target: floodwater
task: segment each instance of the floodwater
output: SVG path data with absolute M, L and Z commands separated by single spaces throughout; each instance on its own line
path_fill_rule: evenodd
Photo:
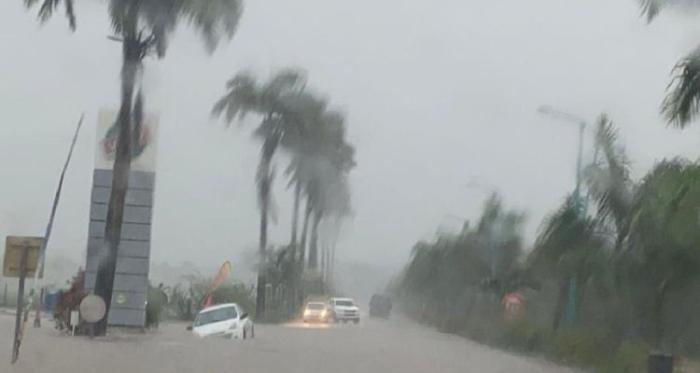
M 347 373 L 352 372 L 419 372 L 448 373 L 454 372 L 505 373 L 549 373 L 574 371 L 539 359 L 514 355 L 477 344 L 460 337 L 441 333 L 404 319 L 381 320 L 367 319 L 357 324 L 321 325 L 298 323 L 282 325 L 256 325 L 255 339 L 243 341 L 216 339 L 198 339 L 188 332 L 183 323 L 164 323 L 158 331 L 145 333 L 116 333 L 104 338 L 69 337 L 54 330 L 52 322 L 45 320 L 41 329 L 29 327 L 17 365 L 9 365 L 14 317 L 6 314 L 0 314 L 0 358 L 0 372 L 36 373 L 89 373 L 122 372 L 126 373 L 219 372 L 287 373 L 308 372 Z

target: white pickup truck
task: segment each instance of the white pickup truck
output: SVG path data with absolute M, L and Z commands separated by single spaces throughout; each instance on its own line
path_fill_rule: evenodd
M 360 322 L 360 314 L 359 309 L 356 305 L 353 299 L 349 298 L 330 298 L 329 302 L 329 306 L 331 313 L 332 319 L 336 322 L 346 322 L 351 321 L 357 324 Z

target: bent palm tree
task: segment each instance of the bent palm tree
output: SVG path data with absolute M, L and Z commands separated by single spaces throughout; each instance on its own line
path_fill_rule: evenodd
M 624 270 L 635 291 L 633 296 L 638 300 L 639 309 L 650 309 L 649 313 L 644 315 L 648 322 L 648 336 L 655 348 L 665 348 L 665 323 L 669 304 L 672 300 L 670 294 L 684 288 L 700 275 L 700 233 L 697 228 L 697 207 L 700 202 L 700 168 L 695 164 L 675 160 L 661 162 L 644 178 L 635 195 L 632 211 L 633 219 L 630 228 L 630 248 L 624 253 Z
M 557 330 L 562 319 L 567 298 L 581 299 L 587 281 L 605 261 L 604 242 L 596 233 L 596 222 L 578 213 L 574 199 L 570 197 L 560 208 L 545 221 L 543 229 L 536 241 L 535 248 L 529 257 L 530 265 L 543 271 L 557 280 L 559 288 L 552 323 L 552 329 Z M 570 286 L 573 279 L 577 286 Z M 580 306 L 580 301 L 574 303 Z
M 159 58 L 164 58 L 170 35 L 181 21 L 189 22 L 200 32 L 208 49 L 213 50 L 221 37 L 232 37 L 236 29 L 242 8 L 241 0 L 183 0 L 168 2 L 153 0 L 112 0 L 109 4 L 109 13 L 113 29 L 122 45 L 121 104 L 116 125 L 118 129 L 118 138 L 113 170 L 113 178 L 105 229 L 105 238 L 107 249 L 107 259 L 101 263 L 98 269 L 95 287 L 95 293 L 105 299 L 108 311 L 111 302 L 117 254 L 121 233 L 125 199 L 130 169 L 131 156 L 133 99 L 137 76 L 142 66 L 142 61 L 146 56 L 154 54 Z M 105 334 L 107 316 L 98 326 L 98 334 Z
M 604 221 L 612 221 L 616 233 L 615 245 L 616 251 L 620 251 L 629 223 L 629 213 L 632 201 L 633 184 L 630 178 L 628 160 L 622 147 L 618 145 L 618 134 L 614 125 L 604 113 L 597 120 L 595 139 L 596 148 L 602 152 L 603 159 L 588 166 L 583 172 L 591 195 L 598 205 L 598 217 Z
M 158 0 L 109 0 L 108 9 L 112 30 L 116 34 L 112 39 L 120 42 L 122 49 L 121 90 L 121 102 L 117 120 L 114 126 L 117 137 L 112 183 L 105 227 L 105 260 L 100 262 L 96 278 L 95 293 L 106 301 L 107 314 L 97 325 L 96 332 L 99 336 L 105 333 L 111 301 L 117 254 L 120 241 L 125 199 L 132 155 L 131 144 L 133 140 L 132 126 L 137 132 L 140 124 L 133 119 L 140 116 L 134 112 L 134 93 L 138 74 L 145 57 L 154 54 L 159 58 L 164 58 L 170 36 L 179 23 L 185 22 L 193 26 L 201 35 L 209 51 L 213 51 L 221 37 L 231 38 L 236 30 L 242 10 L 242 0 L 175 0 L 166 2 Z M 43 0 L 39 12 L 39 17 L 43 22 L 50 17 L 60 2 L 63 1 L 71 27 L 75 28 L 75 19 L 73 10 L 74 0 Z M 38 0 L 25 0 L 25 5 L 29 7 L 35 6 Z
M 274 178 L 274 171 L 272 165 L 273 158 L 280 144 L 284 141 L 286 137 L 303 130 L 299 118 L 299 108 L 293 105 L 294 99 L 302 94 L 306 83 L 305 75 L 297 70 L 281 70 L 262 85 L 259 85 L 249 73 L 240 73 L 227 82 L 227 93 L 216 102 L 212 110 L 212 116 L 224 116 L 228 124 L 251 113 L 258 114 L 263 118 L 259 125 L 254 132 L 255 137 L 262 139 L 263 143 L 260 160 L 256 176 L 256 181 L 258 188 L 258 199 L 261 211 L 260 222 L 259 255 L 262 261 L 266 256 L 268 220 L 270 215 L 272 182 Z M 257 316 L 264 319 L 265 307 L 265 298 L 264 289 L 266 282 L 263 269 L 261 265 L 258 272 L 257 297 Z
M 309 251 L 309 266 L 312 270 L 318 267 L 318 228 L 324 217 L 330 214 L 337 216 L 345 215 L 349 210 L 349 191 L 347 184 L 346 175 L 355 164 L 354 157 L 354 148 L 345 141 L 344 117 L 339 112 L 329 111 L 319 118 L 320 125 L 308 134 L 309 138 L 313 139 L 313 157 L 307 167 L 311 168 L 306 185 L 307 200 L 312 208 L 314 213 Z
M 661 110 L 668 122 L 672 125 L 680 128 L 684 128 L 693 121 L 696 117 L 700 108 L 700 49 L 697 49 L 680 60 L 674 67 L 672 71 L 673 77 L 668 87 L 668 92 L 661 106 Z M 700 1 L 695 0 L 685 1 L 659 0 L 640 0 L 642 12 L 647 17 L 647 21 L 650 22 L 657 16 L 664 7 L 676 5 L 700 5 Z

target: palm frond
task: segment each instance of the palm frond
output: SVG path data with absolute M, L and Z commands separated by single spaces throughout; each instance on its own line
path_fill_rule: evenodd
M 215 49 L 221 38 L 232 38 L 238 26 L 243 10 L 243 4 L 241 0 L 181 0 L 183 4 L 182 7 L 182 14 L 194 28 L 198 30 L 204 40 L 206 48 L 211 52 Z
M 286 68 L 279 71 L 268 81 L 262 91 L 271 92 L 300 91 L 305 88 L 307 80 L 305 70 L 298 68 Z
M 576 206 L 574 198 L 570 196 L 559 209 L 546 218 L 536 240 L 535 247 L 529 258 L 531 265 L 542 268 L 553 273 L 568 273 L 567 277 L 574 272 L 584 268 L 588 255 L 593 252 L 591 248 L 599 248 L 603 246 L 602 240 L 596 233 L 596 221 L 581 215 Z
M 612 217 L 619 233 L 628 214 L 632 198 L 631 191 L 631 181 L 629 175 L 629 162 L 622 147 L 618 145 L 618 133 L 614 125 L 604 113 L 597 120 L 595 139 L 596 148 L 601 150 L 604 157 L 603 161 L 588 166 L 584 171 L 584 177 L 587 183 L 589 192 L 596 202 L 598 207 L 599 217 L 603 219 Z
M 175 0 L 167 1 L 147 0 L 145 1 L 140 1 L 138 5 L 139 7 L 138 16 L 141 21 L 150 29 L 156 53 L 158 57 L 163 57 L 168 46 L 169 36 L 175 29 L 178 23 L 180 14 L 182 7 L 181 1 Z
M 668 87 L 668 93 L 662 104 L 662 112 L 665 116 L 669 124 L 680 128 L 684 128 L 697 116 L 700 102 L 700 48 L 687 56 L 677 63 L 672 72 L 673 76 L 672 80 Z
M 43 0 L 39 8 L 37 16 L 41 23 L 47 22 L 52 16 L 62 1 L 64 6 L 66 18 L 68 19 L 70 29 L 73 31 L 76 29 L 76 19 L 74 11 L 74 0 Z M 24 0 L 25 7 L 29 9 L 35 6 L 39 0 Z
M 243 119 L 248 112 L 255 111 L 259 111 L 259 90 L 253 76 L 249 72 L 245 71 L 235 76 L 226 83 L 227 93 L 216 102 L 212 109 L 211 116 L 218 117 L 225 113 L 225 120 L 228 125 L 238 118 Z
M 64 0 L 65 12 L 65 14 L 68 19 L 71 30 L 75 31 L 76 27 L 77 27 L 76 22 L 77 24 L 76 19 L 74 11 L 74 5 L 73 0 Z
M 651 22 L 659 13 L 661 9 L 665 4 L 665 0 L 640 0 L 641 11 L 642 15 L 646 17 L 647 22 Z

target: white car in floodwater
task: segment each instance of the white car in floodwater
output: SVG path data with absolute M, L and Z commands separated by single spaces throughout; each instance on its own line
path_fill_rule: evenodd
M 207 337 L 219 337 L 231 339 L 241 339 L 254 338 L 254 323 L 249 318 L 247 313 L 243 312 L 237 304 L 233 303 L 229 303 L 212 306 L 201 310 L 197 315 L 192 326 L 188 326 L 188 330 L 190 330 L 196 335 L 202 338 Z
M 331 317 L 336 323 L 341 321 L 344 323 L 350 321 L 354 322 L 357 325 L 360 321 L 360 313 L 359 309 L 353 299 L 349 298 L 331 298 L 329 301 L 329 305 L 331 313 Z

